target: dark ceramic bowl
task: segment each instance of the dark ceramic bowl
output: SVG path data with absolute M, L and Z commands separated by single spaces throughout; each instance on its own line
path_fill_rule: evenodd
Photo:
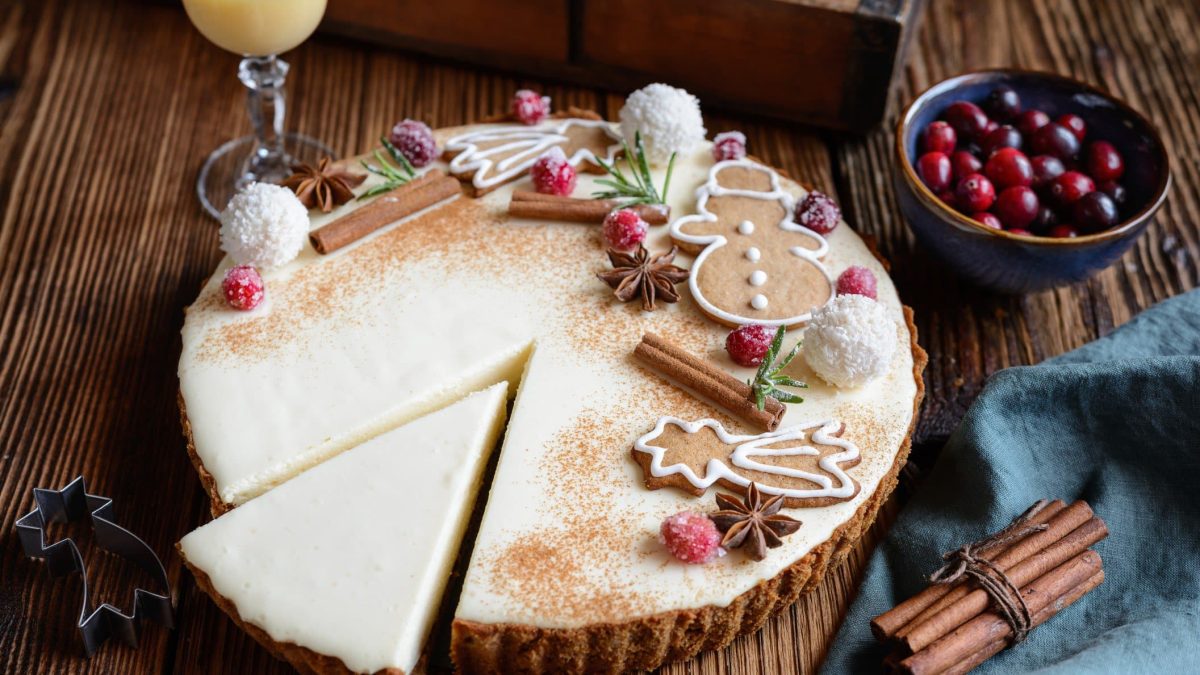
M 1058 75 L 1028 71 L 1006 69 L 972 72 L 945 80 L 928 89 L 910 104 L 898 123 L 895 150 L 898 165 L 894 180 L 901 211 L 921 245 L 962 276 L 982 286 L 1005 292 L 1030 292 L 1081 280 L 1108 266 L 1130 248 L 1163 203 L 1171 181 L 1168 158 L 1161 139 L 1149 121 L 1126 104 L 1086 84 Z M 1088 140 L 1106 140 L 1114 144 L 1125 160 L 1126 170 L 1121 180 L 1129 197 L 1121 212 L 1132 215 L 1109 230 L 1068 239 L 1021 235 L 990 228 L 945 205 L 919 179 L 914 168 L 920 132 L 953 102 L 961 99 L 979 103 L 998 85 L 1008 85 L 1019 94 L 1024 109 L 1035 108 L 1045 111 L 1052 119 L 1069 112 L 1081 116 L 1087 124 Z

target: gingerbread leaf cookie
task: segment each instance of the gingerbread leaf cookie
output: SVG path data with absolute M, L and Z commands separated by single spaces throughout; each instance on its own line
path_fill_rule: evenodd
M 735 326 L 752 323 L 793 327 L 807 322 L 813 309 L 823 306 L 834 296 L 835 286 L 831 274 L 820 260 L 829 250 L 824 237 L 794 221 L 795 198 L 781 188 L 777 172 L 747 159 L 721 161 L 714 165 L 705 184 L 698 190 L 697 213 L 672 222 L 671 237 L 685 250 L 697 254 L 689 285 L 693 296 L 706 315 L 724 325 Z
M 607 121 L 572 118 L 536 126 L 512 125 L 488 128 L 451 137 L 445 144 L 445 153 L 449 158 L 449 170 L 452 175 L 469 182 L 476 196 L 484 194 L 527 173 L 537 159 L 553 147 L 561 147 L 571 166 L 581 170 L 602 171 L 600 159 L 611 165 L 621 150 L 621 138 Z
M 715 483 L 745 495 L 753 482 L 764 495 L 781 496 L 788 507 L 824 506 L 848 500 L 858 494 L 859 486 L 845 471 L 860 462 L 861 456 L 857 445 L 840 437 L 844 428 L 840 422 L 830 420 L 795 425 L 754 436 L 730 434 L 717 420 L 703 419 L 693 422 L 667 416 L 659 419 L 654 429 L 636 441 L 631 454 L 643 470 L 646 488 L 676 487 L 699 497 Z

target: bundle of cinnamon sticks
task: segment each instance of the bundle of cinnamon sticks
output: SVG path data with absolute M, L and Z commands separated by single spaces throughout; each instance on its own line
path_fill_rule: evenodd
M 968 672 L 1012 643 L 1014 628 L 1000 607 L 978 583 L 965 576 L 951 584 L 936 583 L 870 622 L 874 637 L 895 647 L 883 665 L 893 672 L 924 674 Z M 1056 499 L 1029 513 L 1027 534 L 979 552 L 986 565 L 1002 572 L 1017 590 L 1028 611 L 1029 627 L 1037 627 L 1099 585 L 1104 579 L 1101 558 L 1088 548 L 1108 535 L 1106 525 L 1083 500 L 1068 505 Z

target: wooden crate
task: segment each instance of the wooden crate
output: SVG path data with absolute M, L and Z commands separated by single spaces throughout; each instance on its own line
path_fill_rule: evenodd
M 334 33 L 541 77 L 598 85 L 624 91 L 658 80 L 687 88 L 709 105 L 855 131 L 865 131 L 881 121 L 891 83 L 914 31 L 924 0 L 435 0 L 335 0 L 329 3 L 323 29 Z

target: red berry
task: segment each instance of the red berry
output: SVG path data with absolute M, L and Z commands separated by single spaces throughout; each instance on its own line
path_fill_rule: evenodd
M 951 208 L 955 208 L 957 203 L 953 189 L 948 189 L 937 194 L 938 199 Z
M 1016 125 L 1018 129 L 1025 137 L 1029 137 L 1042 127 L 1051 122 L 1050 118 L 1045 112 L 1035 109 L 1023 111 L 1018 118 Z
M 222 283 L 222 290 L 225 298 L 230 307 L 243 311 L 251 310 L 260 304 L 264 296 L 264 286 L 261 276 L 255 268 L 247 265 L 230 268 L 226 273 Z
M 1067 113 L 1058 117 L 1056 122 L 1071 131 L 1081 143 L 1085 138 L 1087 129 L 1085 121 L 1080 116 L 1073 114 Z
M 989 119 L 987 124 L 985 127 L 983 134 L 985 137 L 996 130 L 1000 127 L 999 123 L 994 120 Z
M 422 122 L 410 119 L 406 119 L 395 124 L 389 135 L 389 141 L 413 166 L 418 168 L 426 166 L 437 157 L 437 147 L 432 131 L 429 126 Z
M 739 365 L 747 367 L 759 367 L 774 337 L 776 331 L 764 325 L 756 324 L 748 324 L 739 327 L 728 334 L 725 343 L 725 347 L 732 360 Z
M 1011 233 L 1015 234 L 1027 236 L 1033 236 L 1033 233 L 1028 230 L 1020 228 L 1014 228 L 1007 231 Z
M 927 126 L 921 135 L 921 146 L 923 152 L 940 152 L 948 155 L 954 151 L 957 143 L 957 135 L 953 127 L 943 121 L 934 121 Z
M 951 185 L 952 177 L 951 159 L 944 153 L 935 151 L 926 153 L 919 158 L 917 164 L 917 172 L 923 183 L 936 193 L 945 190 Z
M 1006 147 L 995 152 L 989 159 L 985 166 L 985 175 L 992 181 L 996 188 L 1003 190 L 1005 188 L 1018 185 L 1027 186 L 1031 185 L 1033 180 L 1033 167 L 1026 155 L 1016 148 Z
M 1014 148 L 1019 149 L 1022 147 L 1023 139 L 1019 131 L 1009 125 L 1003 125 L 988 133 L 983 140 L 982 145 L 982 150 L 985 156 L 989 156 L 1002 148 Z
M 1008 122 L 1021 113 L 1021 104 L 1019 96 L 1015 90 L 1005 85 L 1002 85 L 991 91 L 982 106 L 988 115 L 1003 122 Z
M 1002 223 L 1000 221 L 993 213 L 985 211 L 982 211 L 971 214 L 970 218 L 990 228 L 997 229 L 1003 229 Z
M 609 247 L 617 250 L 626 251 L 633 249 L 644 241 L 648 230 L 648 224 L 634 211 L 630 209 L 619 209 L 608 214 L 603 223 L 603 235 Z
M 996 200 L 994 211 L 1001 223 L 1008 229 L 1025 229 L 1036 219 L 1040 208 L 1040 204 L 1036 194 L 1030 187 L 1017 185 L 1009 187 L 1001 191 Z
M 969 152 L 964 150 L 960 150 L 953 153 L 951 157 L 953 176 L 956 181 L 960 181 L 969 175 L 976 173 L 980 173 L 983 169 L 983 164 L 976 156 Z
M 1056 227 L 1059 223 L 1059 219 L 1056 211 L 1049 206 L 1043 205 L 1039 209 L 1037 215 L 1032 224 L 1034 230 L 1040 233 L 1044 233 Z
M 1072 209 L 1072 214 L 1076 225 L 1089 231 L 1095 232 L 1107 229 L 1117 224 L 1119 220 L 1119 214 L 1115 202 L 1106 194 L 1102 192 L 1090 192 L 1075 202 Z
M 731 131 L 718 134 L 714 137 L 713 146 L 713 156 L 715 161 L 737 160 L 742 159 L 746 156 L 746 137 L 741 131 Z
M 1048 232 L 1048 236 L 1055 238 L 1073 238 L 1078 236 L 1078 231 L 1072 226 L 1065 224 L 1060 224 L 1052 227 Z
M 1085 195 L 1095 190 L 1095 185 L 1091 178 L 1084 174 L 1077 171 L 1067 171 L 1052 182 L 1049 189 L 1049 193 L 1052 199 L 1061 206 L 1069 206 L 1073 204 Z
M 1119 208 L 1125 206 L 1128 196 L 1126 188 L 1122 185 L 1118 183 L 1109 181 L 1098 186 L 1099 189 L 1110 196 Z
M 875 276 L 869 269 L 859 266 L 850 266 L 837 277 L 836 290 L 838 295 L 861 295 L 873 299 L 877 299 L 877 281 Z
M 795 210 L 795 221 L 801 225 L 820 234 L 827 234 L 837 227 L 841 216 L 840 209 L 832 199 L 819 191 L 814 190 L 809 192 Z
M 560 146 L 555 146 L 538 158 L 530 168 L 530 175 L 536 191 L 543 194 L 563 196 L 569 196 L 575 189 L 577 178 L 575 169 L 570 165 L 564 152 Z
M 987 129 L 989 120 L 986 114 L 976 104 L 966 101 L 957 101 L 949 105 L 945 112 L 946 120 L 954 129 L 961 140 L 975 140 L 980 138 Z
M 1087 149 L 1085 163 L 1088 174 L 1097 182 L 1104 183 L 1117 180 L 1123 175 L 1125 167 L 1122 156 L 1111 143 L 1104 141 L 1097 141 L 1090 144 Z
M 1049 155 L 1037 155 L 1031 159 L 1031 163 L 1033 171 L 1033 179 L 1032 184 L 1035 188 L 1040 189 L 1049 184 L 1063 174 L 1066 170 L 1064 163 L 1059 158 Z
M 550 98 L 528 89 L 523 89 L 516 92 L 511 104 L 511 111 L 514 117 L 523 124 L 530 125 L 537 124 L 547 117 L 550 111 Z
M 1080 148 L 1080 142 L 1073 132 L 1062 125 L 1053 122 L 1043 126 L 1032 135 L 1030 143 L 1031 151 L 1035 154 L 1046 154 L 1054 156 L 1064 161 L 1069 161 L 1078 155 Z
M 660 530 L 660 539 L 674 557 L 685 563 L 694 564 L 703 564 L 713 560 L 722 554 L 720 543 L 722 537 L 714 522 L 705 515 L 696 512 L 682 511 L 663 520 Z
M 984 175 L 976 173 L 968 176 L 960 181 L 956 189 L 956 202 L 964 210 L 970 212 L 985 211 L 989 209 L 995 200 L 995 190 L 993 184 Z

